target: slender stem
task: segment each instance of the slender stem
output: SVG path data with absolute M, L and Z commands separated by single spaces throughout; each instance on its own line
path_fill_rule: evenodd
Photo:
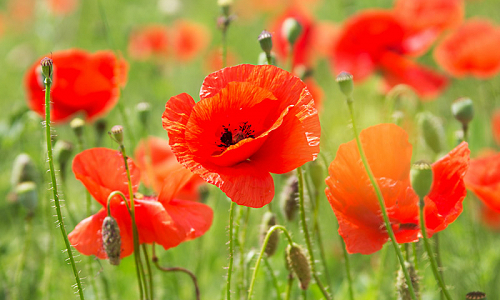
M 234 210 L 235 204 L 232 200 L 231 203 L 229 213 L 229 263 L 227 276 L 226 295 L 226 299 L 229 300 L 231 299 L 231 290 L 230 292 L 231 284 L 232 268 L 233 264 L 234 244 L 233 238 L 234 216 Z
M 19 299 L 19 295 L 21 294 L 21 287 L 20 283 L 26 262 L 26 259 L 30 243 L 31 243 L 31 238 L 33 226 L 32 225 L 32 217 L 30 216 L 26 218 L 25 235 L 25 239 L 23 247 L 20 258 L 20 261 L 18 266 L 13 277 L 14 281 L 12 286 L 13 294 L 11 295 L 11 299 Z
M 147 249 L 146 244 L 142 244 L 142 249 L 144 253 L 145 257 L 146 264 L 147 270 L 149 277 L 149 286 L 150 292 L 149 296 L 151 300 L 155 299 L 154 298 L 153 280 L 153 276 L 151 266 L 149 260 L 148 252 Z
M 420 212 L 420 227 L 422 232 L 424 243 L 425 249 L 426 247 L 427 254 L 431 263 L 431 267 L 435 278 L 438 282 L 439 285 L 447 300 L 451 300 L 452 299 L 449 293 L 441 276 L 440 276 L 436 260 L 433 254 L 429 240 L 427 236 L 426 229 L 424 213 L 424 199 L 420 197 L 420 206 L 419 204 Z
M 439 236 L 441 236 L 437 233 L 433 236 L 434 244 L 437 266 L 441 277 L 444 283 L 444 277 L 442 264 L 440 252 L 439 241 Z M 442 290 L 440 294 L 440 299 L 444 299 L 445 296 Z
M 276 290 L 276 298 L 274 299 L 281 300 L 279 285 L 278 281 L 275 275 L 271 265 L 268 260 L 267 257 L 264 257 L 264 262 L 269 272 L 274 286 Z
M 79 296 L 81 300 L 85 299 L 84 298 L 83 291 L 78 269 L 77 270 L 76 265 L 67 233 L 65 228 L 61 210 L 60 201 L 58 192 L 52 151 L 51 131 L 50 106 L 50 93 L 52 81 L 50 77 L 46 77 L 44 82 L 45 84 L 45 117 L 46 135 L 47 151 L 49 167 L 51 178 L 51 183 L 55 206 L 58 222 L 59 227 L 65 243 L 66 249 L 73 271 Z
M 290 300 L 291 293 L 292 287 L 293 289 L 293 284 L 294 278 L 292 273 L 289 273 L 288 279 L 286 292 L 285 296 L 285 300 Z
M 248 293 L 247 299 L 250 300 L 252 296 L 257 272 L 259 268 L 261 260 L 262 260 L 265 254 L 265 250 L 267 246 L 269 240 L 272 233 L 277 230 L 280 230 L 285 233 L 286 236 L 290 245 L 292 245 L 293 241 L 290 235 L 285 227 L 280 225 L 273 225 L 268 231 L 263 242 L 259 256 L 257 259 L 252 276 Z
M 227 27 L 223 29 L 222 30 L 222 66 L 224 69 L 227 65 Z
M 405 265 L 405 261 L 400 249 L 398 245 L 388 217 L 383 197 L 380 188 L 377 183 L 374 176 L 368 163 L 363 149 L 361 143 L 356 126 L 353 110 L 352 99 L 348 97 L 347 102 L 349 109 L 352 122 L 353 131 L 354 133 L 357 146 L 362 162 L 367 173 L 371 183 L 374 188 L 380 207 L 386 229 L 390 238 L 392 244 L 394 248 L 403 271 L 408 287 L 412 300 L 417 300 L 417 299 L 410 276 L 408 271 Z
M 316 273 L 315 262 L 311 241 L 311 240 L 307 226 L 305 213 L 304 194 L 304 179 L 301 167 L 298 167 L 297 170 L 298 182 L 299 202 L 299 206 L 302 229 L 303 230 L 307 248 L 309 253 L 309 257 L 311 268 L 311 272 L 320 290 L 326 299 L 330 300 L 332 298 L 326 290 Z
M 417 242 L 413 242 L 412 244 L 413 260 L 414 260 L 413 263 L 415 270 L 416 271 L 418 272 L 418 258 L 417 247 Z
M 240 246 L 240 259 L 239 261 L 240 275 L 241 290 L 246 290 L 246 273 L 247 269 L 245 266 L 245 250 L 246 236 L 248 225 L 249 218 L 250 214 L 250 207 L 246 207 L 245 212 L 246 210 L 242 231 L 241 229 Z
M 350 269 L 350 264 L 349 255 L 347 251 L 345 243 L 342 237 L 339 235 L 340 240 L 343 251 L 344 258 L 345 262 L 345 270 L 348 283 L 349 297 L 350 300 L 354 300 L 354 297 L 352 279 Z
M 244 255 L 244 249 L 241 243 L 240 237 L 239 234 L 242 223 L 244 212 L 242 206 L 238 207 L 238 215 L 236 221 L 236 226 L 234 232 L 236 246 L 239 250 L 240 258 L 239 256 L 240 274 L 243 273 L 243 268 L 241 268 L 242 261 L 243 257 L 242 256 L 242 252 Z M 243 288 L 244 290 L 243 285 L 244 275 L 238 278 L 237 287 L 237 299 L 241 299 L 241 295 Z

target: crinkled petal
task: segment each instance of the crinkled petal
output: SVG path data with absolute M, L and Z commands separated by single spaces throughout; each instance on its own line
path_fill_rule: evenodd
M 477 195 L 478 198 L 490 208 L 500 213 L 500 155 L 499 153 L 471 160 L 469 169 L 464 179 L 467 188 Z
M 176 228 L 178 228 L 180 232 L 185 232 L 185 241 L 193 239 L 202 236 L 211 226 L 213 218 L 213 212 L 211 208 L 205 204 L 189 201 L 175 199 L 164 205 L 165 209 L 171 217 L 174 222 Z

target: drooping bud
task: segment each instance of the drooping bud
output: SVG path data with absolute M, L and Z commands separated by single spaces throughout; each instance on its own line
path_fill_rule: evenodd
M 110 264 L 115 265 L 119 265 L 120 261 L 121 245 L 121 241 L 120 230 L 116 220 L 112 216 L 108 216 L 103 220 L 102 229 L 102 240 L 104 249 L 108 257 Z
M 284 215 L 288 221 L 292 221 L 295 217 L 298 209 L 297 193 L 298 193 L 298 178 L 294 175 L 288 178 L 286 183 L 284 186 L 280 196 L 280 205 Z
M 353 90 L 353 76 L 349 73 L 345 71 L 342 71 L 336 78 L 336 80 L 339 85 L 341 91 L 346 97 L 350 98 L 352 94 Z
M 15 189 L 15 193 L 17 201 L 28 211 L 28 215 L 33 215 L 38 203 L 38 195 L 35 182 L 30 181 L 26 181 L 28 182 L 23 182 L 17 185 Z
M 443 149 L 443 143 L 445 139 L 445 134 L 443 126 L 438 117 L 435 116 L 429 112 L 422 112 L 417 117 L 422 136 L 427 146 L 436 154 L 440 153 Z
M 60 167 L 61 171 L 65 169 L 65 167 L 70 159 L 72 154 L 73 149 L 73 145 L 70 142 L 62 140 L 58 140 L 55 144 L 53 150 L 54 159 L 58 162 Z
M 149 103 L 145 102 L 141 102 L 139 103 L 138 103 L 136 108 L 137 110 L 139 120 L 143 126 L 145 126 L 149 123 L 148 122 L 150 115 L 151 108 Z
M 454 117 L 465 126 L 473 119 L 474 113 L 474 109 L 472 100 L 469 98 L 459 98 L 452 103 L 451 110 Z
M 411 294 L 408 288 L 408 285 L 405 278 L 404 273 L 400 267 L 398 272 L 396 284 L 398 295 L 398 300 L 411 300 L 412 298 Z M 404 262 L 409 274 L 413 288 L 418 300 L 419 288 L 419 278 L 415 269 L 410 263 L 406 262 Z
M 42 73 L 46 79 L 47 78 L 52 79 L 53 69 L 53 60 L 47 57 L 44 57 L 41 61 L 40 63 L 42 71 Z
M 478 291 L 474 291 L 467 294 L 465 299 L 468 300 L 487 300 L 486 295 L 485 293 Z
M 120 145 L 123 145 L 123 126 L 120 125 L 116 125 L 112 127 L 110 132 L 107 134 L 110 134 L 111 138 Z
M 281 30 L 282 37 L 283 37 L 288 40 L 289 44 L 293 46 L 298 38 L 302 32 L 302 26 L 295 18 L 291 17 L 289 17 L 283 22 Z
M 311 280 L 311 270 L 309 260 L 301 246 L 297 244 L 293 243 L 293 245 L 288 245 L 286 250 L 287 256 L 287 261 L 290 268 L 295 274 L 299 281 L 299 285 L 302 290 L 306 290 Z
M 276 219 L 276 215 L 271 212 L 266 212 L 263 216 L 260 229 L 260 237 L 261 237 L 260 241 L 261 245 L 263 244 L 268 231 L 273 226 L 277 224 Z M 272 256 L 275 252 L 278 246 L 279 242 L 279 232 L 276 230 L 271 233 L 268 242 L 264 251 L 268 257 Z
M 21 153 L 15 158 L 11 175 L 11 185 L 14 189 L 18 184 L 28 181 L 38 182 L 39 177 L 39 173 L 34 163 L 29 155 L 25 153 Z
M 261 52 L 259 55 L 258 60 L 258 64 L 261 65 L 267 65 L 268 63 L 267 54 L 265 52 Z M 274 53 L 270 53 L 271 59 L 271 63 L 272 65 L 276 65 L 276 57 Z
M 421 200 L 427 195 L 428 195 L 431 190 L 433 181 L 433 175 L 432 166 L 426 162 L 421 161 L 416 163 L 412 166 L 410 172 L 410 178 L 413 190 L 419 196 Z
M 70 126 L 71 128 L 74 132 L 78 139 L 82 139 L 83 135 L 83 131 L 85 126 L 85 122 L 83 119 L 76 117 L 78 118 L 74 118 L 70 123 Z
M 270 55 L 273 45 L 272 41 L 272 37 L 271 33 L 265 30 L 263 30 L 258 37 L 258 40 L 260 44 L 262 50 L 268 55 Z

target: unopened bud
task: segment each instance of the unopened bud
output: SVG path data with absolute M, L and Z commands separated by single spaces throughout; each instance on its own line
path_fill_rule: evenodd
M 26 182 L 23 182 L 17 185 L 15 189 L 15 193 L 17 201 L 27 210 L 30 215 L 34 213 L 38 203 L 38 195 L 35 183 L 30 181 Z
M 267 54 L 265 52 L 261 52 L 259 55 L 258 60 L 258 64 L 261 65 L 267 65 L 268 63 Z M 271 63 L 272 65 L 276 65 L 276 58 L 274 53 L 270 53 L 271 59 Z
M 427 146 L 436 154 L 440 153 L 443 149 L 443 142 L 445 139 L 445 134 L 444 129 L 438 117 L 435 116 L 429 112 L 424 112 L 419 114 L 417 118 L 420 129 L 424 140 Z
M 137 110 L 139 120 L 143 126 L 146 126 L 148 122 L 150 115 L 151 108 L 149 103 L 145 102 L 142 102 L 138 103 L 136 108 Z
M 37 169 L 34 163 L 29 155 L 25 153 L 21 153 L 15 158 L 11 175 L 11 186 L 14 188 L 19 184 L 23 182 L 30 181 L 37 182 L 39 178 L 39 174 Z
M 292 221 L 295 217 L 298 209 L 297 195 L 298 191 L 298 178 L 294 175 L 288 178 L 286 183 L 284 186 L 280 196 L 280 205 L 284 215 L 288 221 Z
M 410 178 L 413 189 L 418 196 L 422 199 L 427 195 L 428 195 L 431 190 L 433 181 L 433 174 L 432 167 L 429 163 L 420 161 L 414 164 L 410 171 Z
M 311 280 L 311 270 L 309 260 L 301 246 L 297 244 L 293 243 L 293 245 L 288 245 L 286 252 L 287 252 L 287 261 L 290 268 L 295 274 L 299 281 L 299 285 L 302 290 L 306 290 Z
M 263 244 L 266 236 L 269 230 L 272 226 L 276 225 L 276 215 L 271 212 L 266 212 L 263 216 L 261 224 L 261 244 Z M 271 233 L 269 239 L 264 252 L 268 257 L 272 256 L 275 252 L 278 246 L 279 242 L 279 232 L 276 230 Z
M 109 133 L 113 140 L 114 140 L 120 145 L 124 144 L 123 143 L 123 126 L 119 125 L 116 125 L 112 127 L 110 132 Z
M 346 97 L 350 98 L 352 94 L 353 90 L 353 77 L 350 73 L 343 71 L 336 77 L 336 80 L 339 85 L 341 91 Z
M 451 110 L 454 117 L 460 122 L 464 125 L 466 125 L 473 119 L 474 113 L 474 109 L 472 100 L 469 98 L 459 98 L 452 103 Z
M 53 69 L 53 63 L 52 59 L 48 58 L 49 57 L 44 57 L 41 61 L 40 63 L 42 71 L 42 73 L 46 79 L 47 78 L 52 79 Z
M 73 145 L 69 142 L 62 140 L 58 140 L 55 144 L 53 150 L 54 159 L 58 162 L 62 170 L 66 166 L 71 157 L 73 149 Z
M 301 25 L 295 18 L 289 17 L 283 22 L 281 30 L 281 33 L 284 38 L 288 40 L 289 44 L 293 46 L 300 35 L 302 31 L 302 27 Z
M 468 300 L 486 300 L 486 294 L 482 292 L 478 291 L 474 291 L 467 294 L 465 299 Z
M 121 245 L 121 241 L 120 230 L 118 225 L 115 219 L 111 216 L 107 216 L 103 221 L 102 228 L 102 240 L 104 249 L 108 257 L 110 264 L 115 265 L 119 265 L 120 261 Z
M 271 33 L 265 30 L 264 29 L 258 37 L 258 40 L 260 44 L 261 48 L 266 54 L 270 55 L 273 45 L 272 41 L 272 37 Z
M 81 139 L 83 135 L 83 131 L 85 126 L 85 122 L 83 119 L 79 118 L 75 118 L 70 122 L 70 126 L 71 128 L 74 132 L 77 137 L 77 138 Z
M 396 282 L 398 294 L 398 300 L 411 300 L 412 296 L 409 290 L 408 285 L 406 281 L 404 273 L 400 267 L 398 273 Z M 416 271 L 414 267 L 409 263 L 405 261 L 405 265 L 408 271 L 414 291 L 418 300 L 419 288 L 419 279 Z

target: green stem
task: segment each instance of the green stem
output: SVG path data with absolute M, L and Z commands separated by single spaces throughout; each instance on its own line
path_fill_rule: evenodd
M 279 285 L 278 281 L 273 271 L 272 267 L 267 258 L 268 257 L 264 257 L 264 262 L 267 268 L 272 280 L 274 286 L 276 290 L 276 298 L 274 299 L 281 300 Z
M 417 247 L 417 242 L 413 242 L 412 245 L 413 258 L 414 262 L 413 263 L 415 270 L 416 271 L 418 272 L 418 258 Z
M 424 214 L 424 200 L 421 196 L 419 203 L 420 213 L 420 227 L 422 232 L 424 243 L 426 250 L 428 256 L 431 263 L 431 267 L 435 278 L 437 280 L 442 292 L 445 296 L 447 300 L 451 300 L 452 299 L 446 287 L 442 278 L 439 273 L 438 267 L 430 245 L 429 240 L 427 236 L 426 229 Z
M 307 248 L 309 253 L 309 257 L 311 268 L 311 272 L 320 290 L 327 300 L 333 299 L 328 293 L 323 285 L 316 272 L 314 255 L 312 247 L 311 240 L 307 226 L 305 213 L 304 194 L 304 179 L 301 167 L 298 167 L 297 170 L 298 182 L 299 202 L 299 206 L 301 222 Z
M 72 266 L 73 272 L 75 279 L 79 297 L 82 300 L 84 299 L 83 291 L 79 274 L 74 258 L 71 247 L 65 227 L 62 215 L 58 191 L 57 190 L 57 185 L 52 151 L 51 130 L 50 123 L 51 125 L 50 112 L 50 93 L 52 81 L 49 77 L 46 77 L 44 82 L 45 84 L 45 115 L 46 135 L 47 151 L 49 167 L 51 179 L 52 189 L 58 222 L 58 224 L 62 234 L 71 266 Z
M 247 299 L 250 300 L 252 296 L 255 283 L 256 277 L 257 272 L 260 266 L 260 263 L 263 258 L 265 254 L 265 250 L 267 246 L 269 240 L 272 233 L 277 230 L 280 230 L 285 233 L 286 236 L 290 245 L 292 245 L 293 241 L 290 235 L 285 227 L 280 225 L 273 225 L 268 231 L 263 242 L 259 256 L 257 259 L 252 276 L 248 293 Z
M 20 284 L 22 276 L 23 271 L 26 263 L 26 259 L 30 243 L 31 243 L 31 238 L 33 226 L 32 225 L 32 216 L 26 218 L 25 239 L 23 247 L 20 258 L 20 261 L 13 278 L 14 278 L 14 282 L 12 286 L 13 293 L 10 299 L 20 299 L 18 295 L 21 295 L 21 284 Z
M 354 300 L 354 297 L 352 279 L 350 269 L 350 264 L 349 255 L 347 251 L 345 243 L 342 237 L 339 235 L 340 240 L 343 251 L 344 258 L 345 262 L 345 270 L 348 283 L 349 297 L 350 300 Z
M 290 300 L 291 292 L 292 291 L 294 278 L 292 273 L 289 273 L 288 279 L 286 292 L 285 296 L 285 300 Z
M 231 299 L 231 290 L 230 292 L 231 284 L 232 269 L 233 263 L 234 243 L 233 239 L 234 215 L 234 210 L 235 202 L 231 201 L 229 213 L 229 263 L 227 276 L 226 295 L 226 299 L 229 300 Z
M 149 260 L 148 252 L 147 249 L 146 244 L 143 244 L 142 247 L 143 252 L 144 252 L 147 270 L 149 277 L 149 286 L 150 292 L 149 296 L 151 300 L 155 299 L 154 298 L 153 281 L 153 276 L 151 266 Z
M 412 300 L 417 300 L 417 299 L 410 276 L 408 271 L 405 265 L 405 261 L 400 249 L 397 244 L 396 239 L 389 220 L 386 209 L 385 204 L 381 191 L 368 163 L 363 149 L 361 143 L 356 126 L 354 115 L 353 111 L 352 98 L 348 98 L 347 102 L 349 109 L 352 122 L 352 126 L 357 146 L 362 162 L 367 173 L 371 183 L 374 188 L 379 204 L 383 218 L 385 226 L 403 271 L 408 287 Z

